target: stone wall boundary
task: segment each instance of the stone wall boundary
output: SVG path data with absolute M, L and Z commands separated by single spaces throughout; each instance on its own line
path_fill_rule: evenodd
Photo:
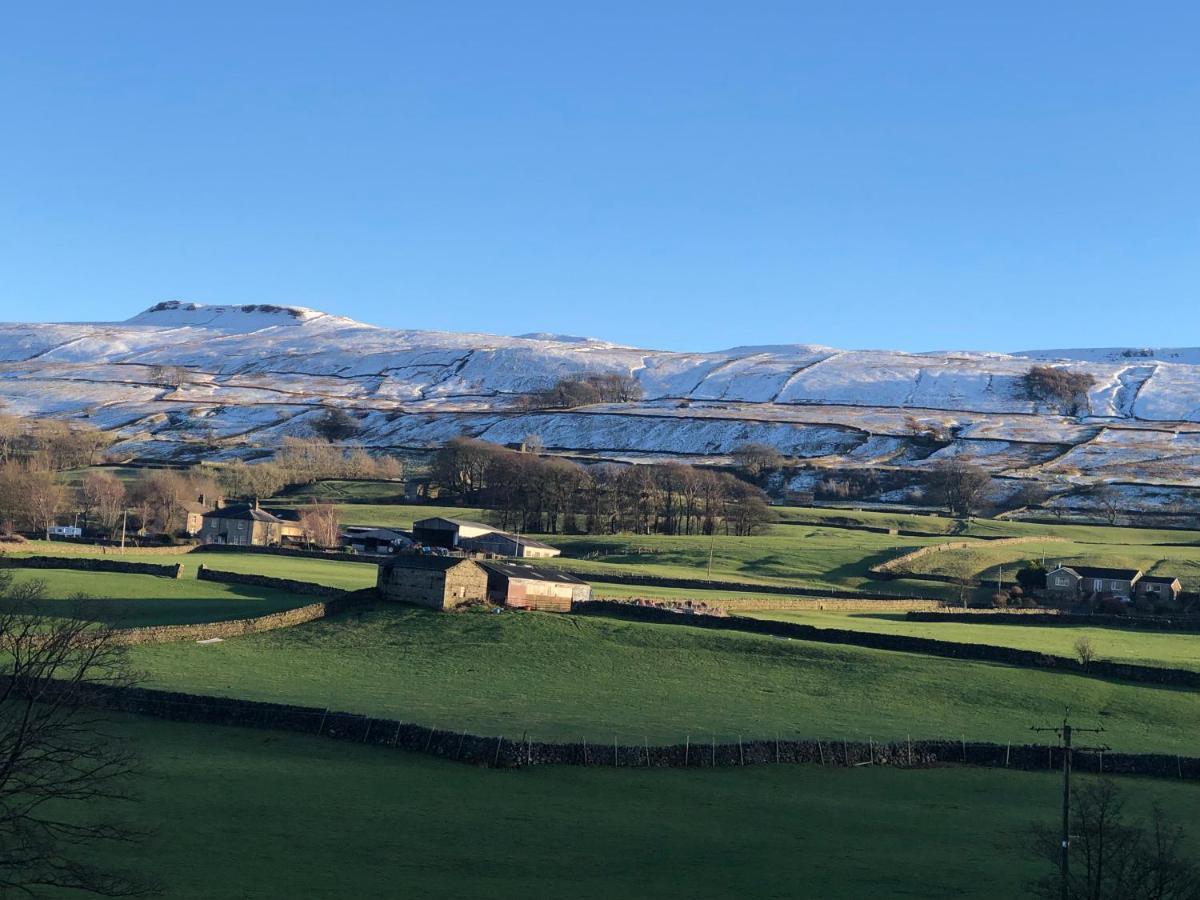
M 948 541 L 916 549 L 897 556 L 871 567 L 868 571 L 870 577 L 886 580 L 907 577 L 928 578 L 932 577 L 924 573 L 914 573 L 908 568 L 912 563 L 927 556 L 942 552 L 967 549 L 982 546 L 990 547 L 1027 544 L 1068 543 L 1068 539 L 1058 536 L 1021 536 L 1015 537 L 991 539 L 985 542 L 980 540 L 964 541 Z
M 56 569 L 148 575 L 177 579 L 182 577 L 182 564 L 160 564 L 119 560 L 91 557 L 63 557 L 38 555 L 32 556 L 13 556 L 0 554 L 0 568 Z
M 244 554 L 256 554 L 360 563 L 377 565 L 382 561 L 386 561 L 392 557 L 334 551 L 309 550 L 287 547 L 246 546 L 223 544 L 201 544 L 195 548 L 193 552 L 207 554 L 233 553 Z
M 1170 687 L 1200 689 L 1200 671 L 1148 666 L 1099 660 L 1084 664 L 1076 659 L 1033 651 L 985 644 L 965 643 L 909 636 L 819 627 L 803 624 L 734 616 L 723 616 L 688 613 L 660 607 L 602 600 L 575 603 L 572 613 L 608 616 L 658 624 L 699 627 L 790 638 L 812 642 L 857 646 L 871 649 L 915 653 L 953 659 L 999 663 L 1020 667 L 1055 670 L 1071 674 Z
M 774 764 L 802 764 L 836 768 L 882 765 L 904 768 L 928 768 L 952 764 L 1031 771 L 1057 771 L 1062 765 L 1062 750 L 1055 746 L 974 742 L 957 739 L 929 739 L 883 742 L 817 738 L 797 739 L 748 738 L 719 743 L 701 734 L 672 745 L 534 741 L 527 733 L 521 739 L 483 735 L 328 709 L 147 689 L 94 687 L 86 702 L 97 707 L 172 721 L 295 732 L 336 740 L 425 754 L 481 767 L 508 769 L 545 765 L 598 766 L 628 768 L 722 768 Z M 1200 758 L 1174 755 L 1075 751 L 1075 768 L 1082 771 L 1200 781 Z
M 349 592 L 344 589 L 303 581 L 269 576 L 209 569 L 206 565 L 202 564 L 197 568 L 197 579 L 221 583 L 245 585 L 269 588 L 300 595 L 336 597 Z
M 139 627 L 119 630 L 114 633 L 119 642 L 128 646 L 185 641 L 220 640 L 300 625 L 332 616 L 360 603 L 374 598 L 374 591 L 369 589 L 352 593 L 342 592 L 331 599 L 256 617 L 195 624 Z
M 830 588 L 812 588 L 784 585 L 764 585 L 704 579 L 675 578 L 663 576 L 622 573 L 602 573 L 578 571 L 562 566 L 559 570 L 592 583 L 599 582 L 632 586 L 664 587 L 711 591 L 727 591 L 740 594 L 750 593 L 828 599 L 905 601 L 922 600 L 933 600 L 938 603 L 937 598 L 922 598 L 904 594 Z
M 906 618 L 912 621 L 1040 626 L 1079 627 L 1098 627 L 1131 630 L 1200 632 L 1200 617 L 1190 616 L 1171 617 L 1127 616 L 1099 614 L 1076 614 L 1032 609 L 1028 610 L 999 612 L 988 610 L 980 610 L 976 612 L 953 611 L 911 610 L 906 612 Z

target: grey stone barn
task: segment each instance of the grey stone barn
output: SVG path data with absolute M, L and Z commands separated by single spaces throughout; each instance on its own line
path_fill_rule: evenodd
M 590 599 L 590 585 L 578 578 L 550 567 L 540 568 L 526 564 L 486 562 L 481 564 L 488 574 L 488 597 L 492 602 L 515 608 L 550 611 L 570 612 L 572 602 Z
M 403 554 L 379 566 L 377 578 L 377 592 L 384 599 L 442 610 L 451 609 L 468 603 L 487 601 L 488 573 L 475 562 L 463 558 Z

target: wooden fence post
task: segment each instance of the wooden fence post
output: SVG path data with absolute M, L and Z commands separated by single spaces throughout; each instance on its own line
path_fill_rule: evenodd
M 323 732 L 325 722 L 329 712 L 328 706 L 325 710 L 320 721 L 320 722 L 317 734 L 320 736 Z
M 684 766 L 687 767 L 689 763 L 690 747 L 690 733 L 685 739 L 685 755 Z
M 498 767 L 498 762 L 503 738 L 499 736 L 497 743 L 494 759 L 493 768 Z

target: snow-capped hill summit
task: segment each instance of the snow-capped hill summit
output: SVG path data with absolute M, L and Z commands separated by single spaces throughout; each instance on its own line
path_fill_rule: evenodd
M 171 327 L 197 327 L 232 332 L 250 332 L 272 327 L 309 325 L 318 322 L 342 325 L 361 325 L 351 319 L 333 316 L 310 308 L 269 304 L 227 305 L 208 305 L 175 300 L 162 302 L 134 316 L 122 324 L 140 326 Z
M 309 434 L 322 405 L 342 405 L 359 418 L 362 442 L 371 448 L 428 448 L 460 433 L 509 444 L 536 433 L 551 450 L 615 460 L 659 456 L 722 457 L 746 441 L 770 444 L 791 458 L 814 460 L 810 481 L 829 468 L 919 469 L 951 455 L 967 457 L 1008 478 L 1058 485 L 1076 478 L 1200 485 L 1200 353 L 1186 350 L 1052 350 L 1020 355 L 972 351 L 906 352 L 838 349 L 815 344 L 764 344 L 701 352 L 653 350 L 541 331 L 519 336 L 381 328 L 302 307 L 261 304 L 234 306 L 168 301 L 120 323 L 0 323 L 0 408 L 11 414 L 82 420 L 114 433 L 116 452 L 132 458 L 187 460 L 268 453 L 287 435 Z M 637 379 L 641 400 L 573 409 L 530 409 L 517 401 L 560 380 L 612 372 Z M 1058 401 L 1029 397 L 1023 378 L 1043 358 L 1092 377 L 1089 393 L 1070 410 Z M 792 489 L 813 489 L 803 478 Z

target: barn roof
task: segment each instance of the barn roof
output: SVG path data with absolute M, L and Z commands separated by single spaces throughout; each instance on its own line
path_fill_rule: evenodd
M 484 529 L 490 531 L 495 531 L 494 526 L 470 520 L 442 517 L 432 517 L 424 519 L 418 520 L 413 523 L 414 528 L 419 528 L 437 527 L 443 523 L 451 525 L 457 528 L 466 527 Z
M 587 584 L 583 580 L 575 576 L 552 567 L 544 568 L 512 563 L 484 562 L 480 564 L 488 570 L 509 578 L 516 578 L 549 582 L 576 584 Z
M 446 571 L 463 563 L 474 565 L 473 561 L 462 557 L 454 557 L 430 555 L 409 554 L 395 557 L 384 565 L 387 570 L 398 568 L 405 569 L 431 571 Z

